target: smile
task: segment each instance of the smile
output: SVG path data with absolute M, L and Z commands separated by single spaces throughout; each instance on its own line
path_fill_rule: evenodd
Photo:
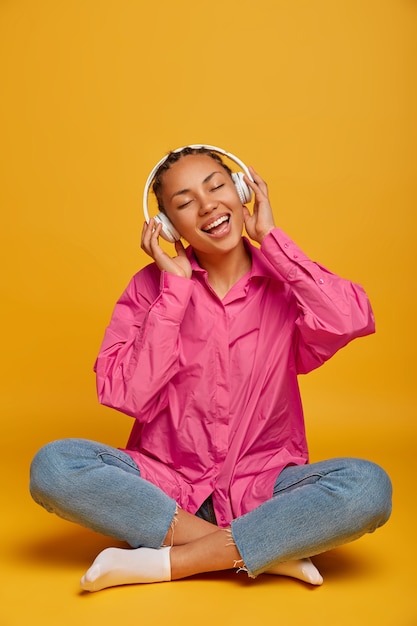
M 202 229 L 205 232 L 209 232 L 218 227 L 222 224 L 226 222 L 229 222 L 230 218 L 231 217 L 227 215 L 223 215 L 206 226 Z

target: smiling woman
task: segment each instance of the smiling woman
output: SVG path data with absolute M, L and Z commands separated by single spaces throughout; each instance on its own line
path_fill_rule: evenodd
M 156 234 L 164 236 L 164 229 L 176 233 L 175 240 L 179 241 L 181 236 L 190 243 L 201 267 L 207 270 L 211 286 L 220 297 L 224 296 L 228 291 L 250 268 L 250 259 L 243 243 L 242 234 L 245 205 L 252 197 L 251 185 L 256 184 L 254 177 L 249 170 L 237 157 L 212 146 L 197 145 L 173 151 L 154 168 L 145 187 L 145 197 L 149 181 L 154 177 L 153 189 L 158 201 L 158 206 L 161 212 L 156 218 L 156 223 L 148 219 L 143 232 L 142 246 L 150 256 L 157 255 L 160 263 L 167 262 L 174 272 L 168 256 L 163 254 L 152 235 L 155 227 L 162 222 Z M 240 165 L 245 172 L 233 173 L 220 157 L 218 151 L 229 156 Z M 275 226 L 271 213 L 268 221 L 264 223 L 262 237 Z M 183 251 L 181 243 L 176 243 L 177 251 Z M 146 218 L 148 218 L 146 201 L 144 201 Z
M 169 168 L 164 174 L 163 179 L 164 183 L 160 193 L 160 201 L 166 214 L 176 229 L 192 247 L 202 267 L 208 270 L 208 265 L 217 264 L 220 274 L 212 267 L 209 279 L 227 278 L 229 267 L 248 267 L 247 261 L 248 256 L 242 240 L 243 220 L 243 209 L 242 204 L 230 174 L 220 167 L 209 155 L 186 155 Z M 155 244 L 156 240 L 145 233 L 145 250 L 153 256 L 153 251 L 149 246 Z M 149 225 L 144 229 L 151 235 Z
M 251 167 L 241 181 L 254 195 L 253 209 L 249 210 L 230 171 L 211 150 L 187 148 L 167 157 L 155 175 L 154 187 L 160 208 L 177 233 L 173 255 L 162 250 L 159 239 L 165 223 L 152 217 L 144 224 L 141 247 L 154 261 L 135 275 L 116 305 L 96 363 L 98 397 L 102 403 L 132 416 L 135 420 L 126 448 L 121 450 L 86 440 L 60 440 L 42 448 L 32 462 L 31 487 L 34 500 L 65 518 L 129 543 L 133 550 L 110 548 L 101 553 L 80 581 L 83 588 L 92 592 L 115 585 L 173 580 L 199 573 L 236 568 L 254 578 L 262 573 L 292 576 L 318 586 L 323 580 L 309 557 L 373 531 L 387 521 L 391 510 L 391 483 L 383 469 L 368 461 L 346 458 L 309 463 L 297 375 L 317 368 L 351 340 L 374 332 L 374 318 L 366 294 L 360 286 L 339 277 L 309 259 L 275 224 L 265 181 Z M 186 249 L 179 236 L 189 243 Z M 244 227 L 249 238 L 242 237 Z
M 196 144 L 172 151 L 158 162 L 149 175 L 145 185 L 143 196 L 143 205 L 146 221 L 149 222 L 148 198 L 149 190 L 152 184 L 153 191 L 157 200 L 160 212 L 155 218 L 156 223 L 162 222 L 163 226 L 161 232 L 161 236 L 168 241 L 173 242 L 180 239 L 180 235 L 169 220 L 166 215 L 161 195 L 162 177 L 165 172 L 182 157 L 192 155 L 204 155 L 209 156 L 216 162 L 221 172 L 226 171 L 232 179 L 242 204 L 248 203 L 252 198 L 252 192 L 250 188 L 243 179 L 245 175 L 252 180 L 251 174 L 245 164 L 234 155 L 214 146 L 210 146 L 203 144 Z M 220 154 L 227 157 L 240 166 L 243 171 L 236 173 L 232 173 L 231 169 L 226 165 L 220 157 Z M 190 190 L 186 188 L 185 189 L 176 191 L 175 195 L 179 195 Z

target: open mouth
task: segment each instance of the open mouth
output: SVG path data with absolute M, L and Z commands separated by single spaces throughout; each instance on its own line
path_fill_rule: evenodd
M 212 235 L 221 233 L 226 229 L 230 221 L 230 215 L 223 215 L 218 218 L 212 222 L 202 229 L 204 232 Z

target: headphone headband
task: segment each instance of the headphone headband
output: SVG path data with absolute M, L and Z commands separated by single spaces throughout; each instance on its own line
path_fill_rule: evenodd
M 241 167 L 241 168 L 251 181 L 252 177 L 246 165 L 236 156 L 218 147 L 206 144 L 192 144 L 175 149 L 161 159 L 154 167 L 150 173 L 146 181 L 143 194 L 143 209 L 146 222 L 149 222 L 148 199 L 149 190 L 156 173 L 160 167 L 168 158 L 170 154 L 180 152 L 186 148 L 197 149 L 203 148 L 220 154 L 227 157 Z

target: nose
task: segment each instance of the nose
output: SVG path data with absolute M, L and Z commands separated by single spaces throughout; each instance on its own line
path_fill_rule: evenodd
M 199 211 L 202 216 L 213 211 L 218 205 L 218 201 L 214 199 L 212 195 L 208 192 L 201 192 L 200 198 Z

